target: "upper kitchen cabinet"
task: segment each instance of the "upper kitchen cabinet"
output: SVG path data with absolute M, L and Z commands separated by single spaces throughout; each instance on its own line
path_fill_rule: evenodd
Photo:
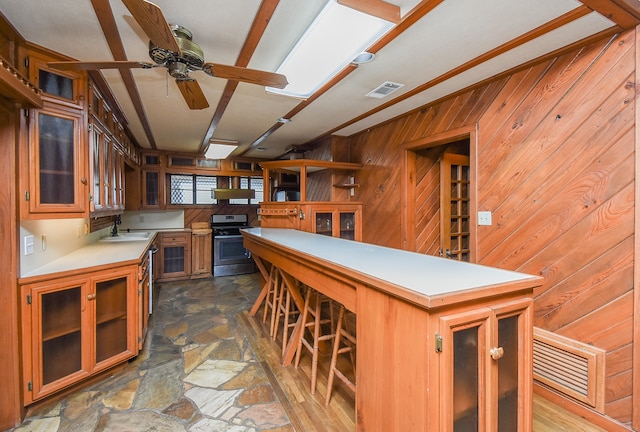
M 36 47 L 30 47 L 26 61 L 29 72 L 29 80 L 42 91 L 41 95 L 44 101 L 54 103 L 58 105 L 81 110 L 86 108 L 87 81 L 84 73 L 57 70 L 47 66 L 47 62 L 65 60 L 41 49 Z
M 21 216 L 26 219 L 31 218 L 81 217 L 87 216 L 88 205 L 86 113 L 85 107 L 86 81 L 83 75 L 52 70 L 46 66 L 46 61 L 57 60 L 47 54 L 33 50 L 28 57 L 30 80 L 42 90 L 43 109 L 23 110 L 21 139 L 28 141 L 20 147 Z
M 123 212 L 124 208 L 125 183 L 124 176 L 125 155 L 129 153 L 127 144 L 128 142 L 121 123 L 117 118 L 94 85 L 90 83 L 89 89 L 91 94 L 89 113 L 89 176 L 91 183 L 89 200 L 90 204 L 90 213 L 103 215 Z
M 162 209 L 166 207 L 165 193 L 164 170 L 164 156 L 160 153 L 151 153 L 142 155 L 142 167 L 141 184 L 142 200 L 141 204 L 143 209 Z
M 72 215 L 79 217 L 86 216 L 87 178 L 86 156 L 85 117 L 83 112 L 51 106 L 45 102 L 45 108 L 38 110 L 32 110 L 22 120 L 28 124 L 28 145 L 21 146 L 21 164 L 27 169 L 21 170 L 22 214 L 23 218 L 54 217 L 65 217 Z

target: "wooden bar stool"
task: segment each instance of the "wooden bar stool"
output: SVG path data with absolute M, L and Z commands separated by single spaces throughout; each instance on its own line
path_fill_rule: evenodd
M 303 346 L 312 354 L 311 365 L 311 383 L 310 394 L 315 394 L 317 375 L 317 367 L 319 352 L 319 346 L 320 342 L 333 339 L 335 335 L 333 332 L 334 324 L 332 300 L 310 287 L 308 286 L 301 321 L 303 326 L 296 353 L 294 366 L 298 368 Z M 330 318 L 322 318 L 324 304 L 327 305 Z M 305 338 L 306 329 L 310 330 L 313 340 L 309 341 Z M 329 326 L 329 333 L 322 333 L 322 326 Z
M 338 359 L 339 355 L 348 353 L 349 355 L 353 371 L 355 377 L 355 356 L 356 342 L 355 319 L 348 318 L 356 318 L 354 314 L 345 310 L 344 306 L 341 305 L 337 321 L 336 334 L 334 341 L 331 362 L 327 384 L 327 388 L 325 400 L 325 405 L 328 405 L 331 397 L 334 379 L 336 377 L 343 381 L 354 394 L 356 390 L 355 378 L 354 377 L 353 381 L 338 369 Z
M 283 277 L 276 311 L 276 321 L 274 334 L 272 336 L 273 341 L 277 339 L 280 322 L 282 318 L 282 329 L 283 333 L 282 338 L 282 355 L 284 355 L 289 338 L 296 324 L 296 321 L 301 312 L 296 306 L 290 291 L 287 287 Z
M 269 286 L 265 300 L 265 305 L 263 313 L 263 323 L 266 323 L 268 315 L 270 318 L 270 331 L 269 335 L 273 337 L 274 332 L 277 303 L 281 288 L 281 279 L 279 276 L 279 269 L 272 265 L 268 282 Z

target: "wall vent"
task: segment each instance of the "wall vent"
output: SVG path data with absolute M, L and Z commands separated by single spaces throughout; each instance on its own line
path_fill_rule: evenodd
M 400 88 L 404 86 L 404 84 L 397 83 L 388 81 L 386 81 L 365 95 L 368 97 L 377 98 L 383 98 L 394 92 Z
M 534 326 L 533 355 L 533 374 L 534 380 L 588 405 L 600 412 L 604 413 L 604 390 L 605 350 L 538 328 Z

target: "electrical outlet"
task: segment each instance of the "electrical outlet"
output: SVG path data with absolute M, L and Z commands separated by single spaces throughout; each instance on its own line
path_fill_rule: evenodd
M 42 250 L 45 251 L 47 247 L 47 234 L 42 234 L 41 238 L 42 242 Z
M 479 211 L 478 214 L 478 225 L 489 226 L 493 225 L 492 224 L 492 212 L 490 211 Z

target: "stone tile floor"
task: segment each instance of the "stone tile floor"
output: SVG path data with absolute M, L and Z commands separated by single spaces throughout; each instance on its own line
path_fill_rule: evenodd
M 22 425 L 14 429 L 15 432 L 132 432 L 142 431 L 173 432 L 185 431 L 190 432 L 220 431 L 237 432 L 290 432 L 294 430 L 261 365 L 238 326 L 236 314 L 250 308 L 259 291 L 259 274 L 221 277 L 161 284 L 144 350 L 124 367 L 102 380 L 73 392 L 65 398 L 41 405 L 30 411 Z

